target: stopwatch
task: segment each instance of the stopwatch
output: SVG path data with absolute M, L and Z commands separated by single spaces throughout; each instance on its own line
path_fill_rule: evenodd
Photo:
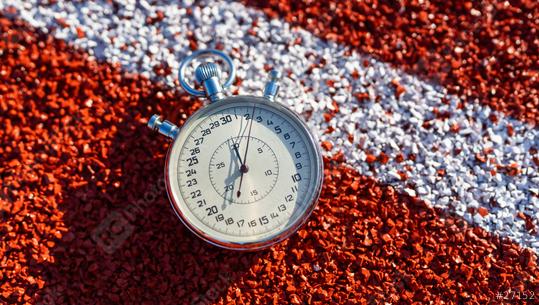
M 165 163 L 165 177 L 167 193 L 173 209 L 184 225 L 200 238 L 216 246 L 237 250 L 254 250 L 266 248 L 285 239 L 298 230 L 314 209 L 320 193 L 323 181 L 323 164 L 318 141 L 300 116 L 276 100 L 281 74 L 275 70 L 271 71 L 262 96 L 227 96 L 224 90 L 233 83 L 235 76 L 235 67 L 230 57 L 221 51 L 211 49 L 196 51 L 182 61 L 179 70 L 179 81 L 184 90 L 192 95 L 209 99 L 210 103 L 196 112 L 180 127 L 155 114 L 148 120 L 148 127 L 169 138 L 171 142 Z M 194 70 L 195 80 L 204 90 L 196 89 L 186 81 L 186 70 L 195 59 L 202 62 Z M 220 61 L 228 67 L 228 77 L 223 83 L 221 67 Z

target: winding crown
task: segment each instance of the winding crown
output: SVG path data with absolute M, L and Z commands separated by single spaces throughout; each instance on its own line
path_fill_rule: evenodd
M 213 77 L 217 77 L 219 79 L 221 76 L 221 71 L 218 65 L 212 62 L 209 62 L 201 64 L 195 69 L 195 77 L 197 81 L 197 82 L 202 83 L 206 80 L 207 80 Z

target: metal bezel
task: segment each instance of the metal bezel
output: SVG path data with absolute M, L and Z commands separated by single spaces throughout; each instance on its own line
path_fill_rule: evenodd
M 179 136 L 174 141 L 170 147 L 166 157 L 165 176 L 167 193 L 172 206 L 176 214 L 185 226 L 196 235 L 209 243 L 222 248 L 228 249 L 249 251 L 263 249 L 271 246 L 285 239 L 297 231 L 307 220 L 316 206 L 321 191 L 323 180 L 323 162 L 318 139 L 310 130 L 303 119 L 296 113 L 284 106 L 280 104 L 261 97 L 251 96 L 231 96 L 214 103 L 208 105 L 199 110 L 188 119 L 183 126 Z M 295 121 L 306 134 L 315 155 L 313 156 L 315 167 L 315 185 L 312 193 L 308 199 L 309 205 L 298 219 L 281 232 L 256 242 L 249 242 L 243 243 L 224 240 L 211 236 L 194 225 L 187 218 L 181 210 L 180 204 L 186 207 L 177 183 L 171 183 L 176 180 L 178 157 L 182 147 L 187 139 L 188 133 L 183 131 L 188 129 L 200 118 L 210 113 L 215 109 L 223 106 L 224 103 L 234 103 L 243 105 L 254 104 L 262 104 L 266 107 L 272 107 L 288 116 Z

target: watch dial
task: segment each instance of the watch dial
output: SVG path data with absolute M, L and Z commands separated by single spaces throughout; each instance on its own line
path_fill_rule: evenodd
M 181 197 L 176 204 L 186 222 L 209 237 L 219 240 L 240 243 L 247 243 L 272 238 L 305 218 L 310 211 L 319 188 L 320 172 L 319 153 L 308 131 L 295 115 L 268 102 L 241 102 L 220 102 L 219 106 L 189 122 L 189 126 L 184 126 L 184 134 L 175 169 L 177 185 Z

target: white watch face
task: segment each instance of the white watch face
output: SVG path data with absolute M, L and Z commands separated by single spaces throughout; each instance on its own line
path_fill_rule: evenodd
M 209 241 L 221 246 L 237 248 L 249 244 L 260 244 L 285 237 L 294 231 L 310 214 L 320 191 L 322 172 L 320 153 L 312 136 L 298 117 L 280 105 L 256 97 L 233 97 L 209 106 L 193 116 L 184 126 L 170 153 L 168 173 L 169 186 L 175 209 L 189 228 Z

